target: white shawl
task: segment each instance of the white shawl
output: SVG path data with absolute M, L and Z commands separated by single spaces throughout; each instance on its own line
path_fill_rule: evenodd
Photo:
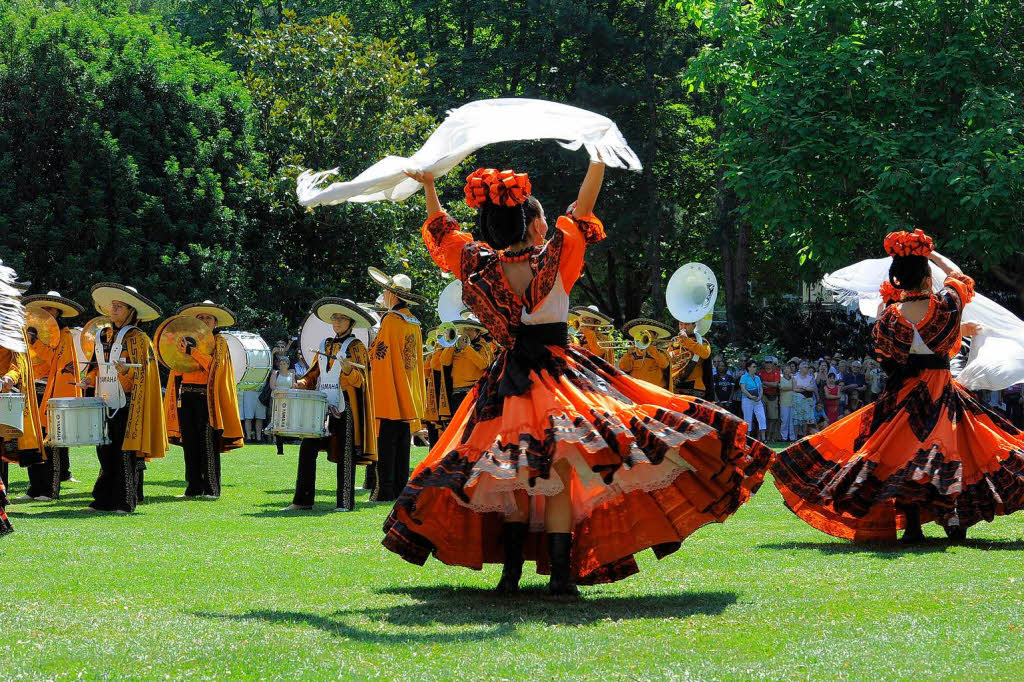
M 338 173 L 338 169 L 317 172 L 305 171 L 297 179 L 297 194 L 300 205 L 311 207 L 347 202 L 402 201 L 417 192 L 422 185 L 404 175 L 405 171 L 431 171 L 436 178 L 444 175 L 481 147 L 498 142 L 525 140 L 553 139 L 566 149 L 575 150 L 585 146 L 592 160 L 601 160 L 609 166 L 639 171 L 643 167 L 614 122 L 606 117 L 568 105 L 533 99 L 509 98 L 477 101 L 448 112 L 447 118 L 431 135 L 422 148 L 410 157 L 387 156 L 348 182 L 337 182 L 321 188 L 322 181 Z
M 958 382 L 972 390 L 1001 390 L 1016 383 L 1024 382 L 1024 322 L 986 296 L 976 293 L 974 299 L 963 309 L 962 322 L 980 323 L 984 329 L 971 342 L 967 361 L 957 375 Z M 858 305 L 861 313 L 870 318 L 876 318 L 883 304 L 878 289 L 887 278 L 892 258 L 864 260 L 825 276 L 822 281 L 823 286 L 831 291 L 838 302 L 844 305 Z M 936 265 L 931 263 L 933 287 L 936 292 L 942 288 L 945 275 Z
M 0 260 L 0 346 L 17 353 L 24 353 L 28 351 L 25 344 L 24 329 L 26 323 L 25 312 L 21 302 L 21 291 L 14 286 L 17 280 L 17 276 L 14 270 L 3 265 Z

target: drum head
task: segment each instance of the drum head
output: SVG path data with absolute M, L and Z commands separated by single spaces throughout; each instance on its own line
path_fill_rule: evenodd
M 308 367 L 312 367 L 316 361 L 315 351 L 318 350 L 322 340 L 335 336 L 333 326 L 321 320 L 313 314 L 309 314 L 302 327 L 299 341 L 301 354 Z M 357 329 L 356 333 L 368 331 Z
M 244 346 L 241 340 L 234 333 L 222 332 L 221 335 L 227 343 L 234 371 L 236 382 L 240 381 L 248 368 L 248 357 Z

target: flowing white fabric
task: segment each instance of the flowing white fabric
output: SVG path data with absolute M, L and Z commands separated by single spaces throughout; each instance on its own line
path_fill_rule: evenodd
M 1024 322 L 1003 307 L 981 294 L 976 293 L 972 301 L 964 307 L 962 321 L 978 323 L 984 328 L 971 342 L 966 362 L 957 375 L 957 380 L 970 390 L 1001 390 L 1016 383 L 1024 382 Z M 892 258 L 865 260 L 824 276 L 822 285 L 832 292 L 837 302 L 844 305 L 858 305 L 861 313 L 870 318 L 876 318 L 882 308 L 882 300 L 878 290 L 883 281 L 887 280 Z M 931 266 L 934 292 L 942 288 L 945 275 L 933 262 Z
M 585 146 L 592 160 L 601 160 L 608 166 L 640 171 L 643 166 L 613 121 L 601 115 L 564 104 L 524 98 L 506 98 L 476 101 L 448 112 L 447 118 L 430 136 L 422 148 L 410 157 L 387 156 L 348 182 L 336 182 L 323 188 L 320 183 L 339 172 L 337 168 L 321 172 L 305 171 L 297 180 L 297 194 L 300 205 L 311 207 L 349 202 L 402 201 L 417 192 L 422 185 L 404 175 L 405 171 L 431 171 L 436 178 L 444 175 L 478 149 L 489 144 L 508 141 L 553 139 L 566 149 L 575 150 Z

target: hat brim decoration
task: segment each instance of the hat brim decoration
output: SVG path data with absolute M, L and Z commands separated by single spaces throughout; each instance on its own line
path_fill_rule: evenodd
M 670 326 L 655 320 L 647 318 L 639 318 L 628 322 L 624 325 L 622 330 L 624 335 L 636 338 L 645 331 L 649 332 L 656 341 L 660 341 L 665 340 L 674 336 L 676 332 Z
M 378 323 L 375 315 L 358 304 L 348 299 L 336 297 L 325 297 L 318 300 L 312 307 L 311 312 L 319 319 L 329 324 L 332 322 L 332 315 L 339 314 L 352 319 L 354 328 L 361 329 L 371 328 Z
M 115 283 L 105 282 L 94 285 L 91 290 L 95 310 L 103 315 L 110 316 L 110 308 L 113 301 L 121 301 L 135 310 L 139 321 L 144 322 L 155 320 L 161 316 L 161 310 L 155 303 L 138 293 L 134 288 Z
M 202 302 L 187 304 L 178 309 L 176 314 L 196 317 L 200 315 L 210 315 L 216 319 L 218 327 L 226 327 L 234 325 L 236 321 L 235 315 L 232 311 L 225 307 L 207 300 Z
M 596 319 L 606 324 L 614 324 L 614 319 L 599 310 L 595 310 L 585 306 L 577 306 L 571 309 L 571 312 L 574 313 L 582 319 L 590 318 L 592 319 Z
M 76 302 L 61 295 L 55 292 L 50 292 L 46 294 L 40 294 L 23 297 L 22 302 L 26 309 L 31 309 L 54 308 L 60 311 L 61 317 L 66 319 L 76 317 L 84 312 L 85 308 Z
M 369 267 L 368 272 L 371 278 L 382 288 L 393 293 L 401 299 L 409 303 L 417 305 L 422 305 L 426 301 L 425 297 L 414 294 L 408 289 L 396 285 L 393 278 L 378 269 L 373 267 Z

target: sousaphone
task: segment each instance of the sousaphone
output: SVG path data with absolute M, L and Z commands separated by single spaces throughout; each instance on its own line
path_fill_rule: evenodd
M 666 290 L 666 304 L 671 314 L 677 321 L 687 323 L 696 323 L 695 333 L 702 337 L 710 328 L 715 304 L 717 299 L 718 287 L 717 279 L 711 269 L 702 263 L 690 262 L 677 269 L 670 278 Z M 673 381 L 675 376 L 681 373 L 686 377 L 695 363 L 693 353 L 683 345 L 681 334 L 672 339 L 670 347 L 671 364 Z
M 155 335 L 155 344 L 157 358 L 168 369 L 184 374 L 202 369 L 199 362 L 186 353 L 180 350 L 179 343 L 183 340 L 195 350 L 208 355 L 213 355 L 216 342 L 212 331 L 207 324 L 190 315 L 175 315 L 165 321 L 159 326 Z
M 437 311 L 439 318 L 442 323 L 453 323 L 464 319 L 464 314 L 469 312 L 467 307 L 463 301 L 463 291 L 462 282 L 456 279 L 449 283 L 442 292 L 438 298 Z

